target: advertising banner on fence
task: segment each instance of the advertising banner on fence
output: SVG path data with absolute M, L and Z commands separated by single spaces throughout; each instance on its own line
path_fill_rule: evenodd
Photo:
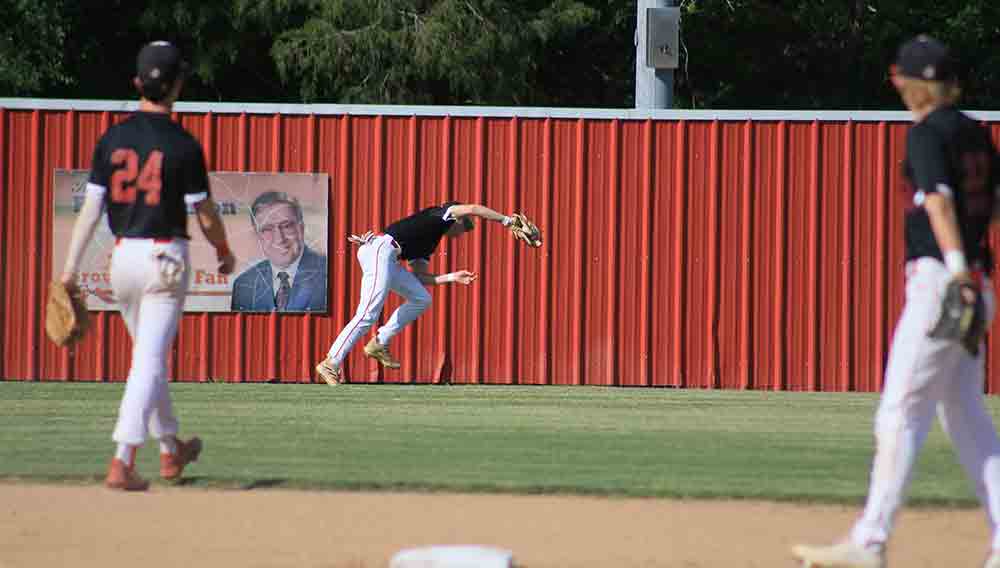
M 184 310 L 188 312 L 271 312 L 326 312 L 328 285 L 328 174 L 223 172 L 209 172 L 212 199 L 217 203 L 229 237 L 229 243 L 239 262 L 232 275 L 218 274 L 215 250 L 202 235 L 193 208 L 188 208 L 188 231 L 190 235 L 191 283 Z M 54 196 L 52 273 L 56 278 L 61 273 L 74 222 L 84 202 L 89 170 L 55 169 L 54 174 Z M 104 216 L 85 251 L 77 280 L 86 293 L 89 310 L 117 310 L 112 294 L 109 268 L 115 242 Z

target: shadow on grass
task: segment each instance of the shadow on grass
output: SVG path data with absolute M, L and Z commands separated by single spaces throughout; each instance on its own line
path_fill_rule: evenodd
M 175 481 L 157 480 L 158 484 L 169 487 L 181 487 L 245 491 L 260 489 L 283 488 L 281 487 L 295 488 L 296 484 L 290 480 L 285 478 L 239 479 L 221 479 L 203 476 L 187 476 Z
M 157 480 L 164 485 L 174 487 L 178 487 L 203 484 L 204 478 L 197 476 L 188 476 L 173 480 Z
M 239 489 L 245 490 L 264 489 L 278 487 L 280 487 L 288 483 L 288 479 L 276 478 L 272 478 L 268 479 L 263 479 L 253 480 L 240 486 Z
M 624 492 L 590 488 L 552 486 L 524 487 L 515 488 L 475 484 L 451 484 L 408 482 L 394 482 L 324 481 L 281 478 L 220 478 L 208 476 L 190 476 L 177 482 L 167 483 L 156 478 L 151 479 L 154 486 L 179 486 L 198 489 L 248 491 L 273 489 L 286 490 L 363 492 L 411 492 L 429 494 L 439 493 L 568 496 L 620 499 L 639 498 L 643 499 L 751 501 L 805 505 L 834 505 L 860 508 L 863 504 L 863 497 L 825 494 L 820 492 L 782 495 L 767 495 L 750 492 L 735 495 L 708 491 L 698 492 L 663 491 L 649 492 Z M 103 485 L 103 476 L 91 475 L 30 475 L 4 474 L 0 476 L 0 484 L 36 483 L 58 485 Z M 953 498 L 927 496 L 907 499 L 906 506 L 915 509 L 975 509 L 980 506 L 975 497 Z

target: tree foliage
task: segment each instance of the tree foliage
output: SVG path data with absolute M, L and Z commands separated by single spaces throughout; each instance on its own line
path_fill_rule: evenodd
M 141 3 L 118 0 L 101 1 L 102 17 L 95 17 L 93 3 L 64 0 L 0 0 L 0 15 L 8 25 L 0 35 L 0 96 L 129 99 L 135 96 L 131 83 L 137 47 L 151 39 L 168 39 L 180 45 L 195 67 L 184 94 L 187 100 L 289 102 L 632 107 L 634 102 L 636 0 L 153 0 Z M 675 72 L 675 106 L 682 108 L 759 108 L 898 109 L 900 104 L 885 76 L 900 42 L 926 31 L 949 43 L 965 66 L 966 108 L 1000 107 L 1000 52 L 992 48 L 1000 38 L 1000 8 L 991 0 L 845 0 L 841 2 L 803 2 L 796 0 L 682 0 L 681 67 Z
M 0 33 L 0 93 L 30 93 L 39 92 L 51 85 L 64 85 L 73 82 L 68 72 L 61 47 L 70 31 L 71 23 L 64 15 L 65 3 L 60 1 L 37 2 L 33 0 L 1 0 L 0 5 L 0 20 L 7 24 Z
M 919 33 L 929 33 L 950 44 L 957 58 L 966 64 L 967 105 L 984 108 L 996 105 L 998 56 L 992 46 L 1000 36 L 1000 13 L 990 0 L 850 0 L 842 2 L 802 2 L 790 0 L 687 0 L 682 4 L 683 18 L 684 57 L 678 77 L 679 106 L 702 108 L 899 108 L 899 101 L 887 80 L 887 70 L 900 43 Z
M 533 85 L 545 50 L 575 35 L 595 19 L 595 11 L 574 0 L 538 3 L 498 0 L 453 0 L 425 1 L 333 0 L 321 3 L 321 9 L 301 27 L 280 34 L 271 50 L 284 83 L 298 85 L 301 98 L 306 101 L 432 104 L 531 104 L 545 97 Z

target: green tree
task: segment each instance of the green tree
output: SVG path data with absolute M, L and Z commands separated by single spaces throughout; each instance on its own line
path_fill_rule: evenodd
M 274 37 L 288 29 L 300 26 L 317 10 L 321 2 L 312 0 L 161 0 L 148 4 L 139 17 L 140 26 L 146 33 L 147 39 L 166 38 L 175 41 L 190 59 L 193 67 L 193 76 L 186 87 L 184 97 L 189 100 L 298 102 L 297 93 L 281 83 L 271 52 Z
M 678 106 L 700 108 L 835 108 L 856 109 L 899 108 L 898 98 L 885 77 L 899 43 L 919 33 L 930 33 L 951 44 L 957 58 L 977 70 L 966 77 L 969 95 L 964 104 L 972 106 L 996 106 L 997 56 L 991 47 L 999 38 L 1000 12 L 988 0 L 851 0 L 843 2 L 802 2 L 790 0 L 685 0 L 682 5 L 683 63 L 677 74 Z
M 175 0 L 76 2 L 65 0 L 0 0 L 0 15 L 7 25 L 0 35 L 0 96 L 133 99 L 134 56 L 143 42 L 168 39 L 180 45 L 195 68 L 184 95 L 185 100 L 423 104 L 473 104 L 632 108 L 634 99 L 636 0 Z M 684 108 L 899 109 L 898 98 L 885 78 L 899 42 L 926 31 L 950 43 L 967 70 L 965 108 L 1000 108 L 1000 51 L 991 48 L 1000 40 L 1000 7 L 990 0 L 845 0 L 841 2 L 802 2 L 798 0 L 682 0 L 681 67 L 675 71 L 675 107 Z
M 537 89 L 544 94 L 545 105 L 576 107 L 633 107 L 635 96 L 635 58 L 636 48 L 634 43 L 637 9 L 635 0 L 582 0 L 597 16 L 588 20 L 585 26 L 578 30 L 568 29 L 548 45 L 538 59 L 538 70 L 533 79 Z
M 447 0 L 429 1 L 407 0 L 325 0 L 318 11 L 299 28 L 286 31 L 277 37 L 272 52 L 283 82 L 296 86 L 303 101 L 360 103 L 461 104 L 537 104 L 545 101 L 545 93 L 538 90 L 534 79 L 546 50 L 595 21 L 597 12 L 574 0 L 557 0 L 553 2 L 518 2 L 502 0 Z
M 0 21 L 7 23 L 0 35 L 0 96 L 42 95 L 51 85 L 68 85 L 74 81 L 67 69 L 62 48 L 67 36 L 71 34 L 71 21 L 65 17 L 66 2 L 59 0 L 1 0 L 0 5 Z
M 6 96 L 131 99 L 136 96 L 131 81 L 135 68 L 135 56 L 141 45 L 151 40 L 166 39 L 178 44 L 194 66 L 183 97 L 189 100 L 265 101 L 298 101 L 297 96 L 282 85 L 269 52 L 273 35 L 302 21 L 311 8 L 311 3 L 292 0 L 224 0 L 208 2 L 201 0 L 163 0 L 141 3 L 124 0 L 105 0 L 101 2 L 101 17 L 95 17 L 93 3 L 61 0 L 0 0 L 0 16 L 13 23 L 0 36 L 0 87 Z

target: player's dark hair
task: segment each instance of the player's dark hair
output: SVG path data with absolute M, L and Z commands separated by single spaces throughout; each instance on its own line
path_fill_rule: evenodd
M 290 205 L 296 213 L 296 217 L 299 223 L 303 223 L 303 212 L 300 204 L 296 198 L 284 192 L 274 191 L 268 191 L 259 195 L 253 202 L 250 208 L 250 216 L 251 224 L 256 231 L 257 229 L 256 219 L 259 211 L 263 207 L 281 203 Z
M 455 220 L 456 222 L 460 222 L 463 226 L 466 232 L 474 229 L 474 223 L 472 219 L 468 217 L 462 217 Z M 457 201 L 448 201 L 440 205 L 442 209 L 446 210 L 450 207 L 454 206 L 461 205 L 461 202 Z
M 160 84 L 157 84 L 152 86 L 142 85 L 139 90 L 142 97 L 154 103 L 159 103 L 165 100 L 173 87 L 173 83 L 165 87 Z

